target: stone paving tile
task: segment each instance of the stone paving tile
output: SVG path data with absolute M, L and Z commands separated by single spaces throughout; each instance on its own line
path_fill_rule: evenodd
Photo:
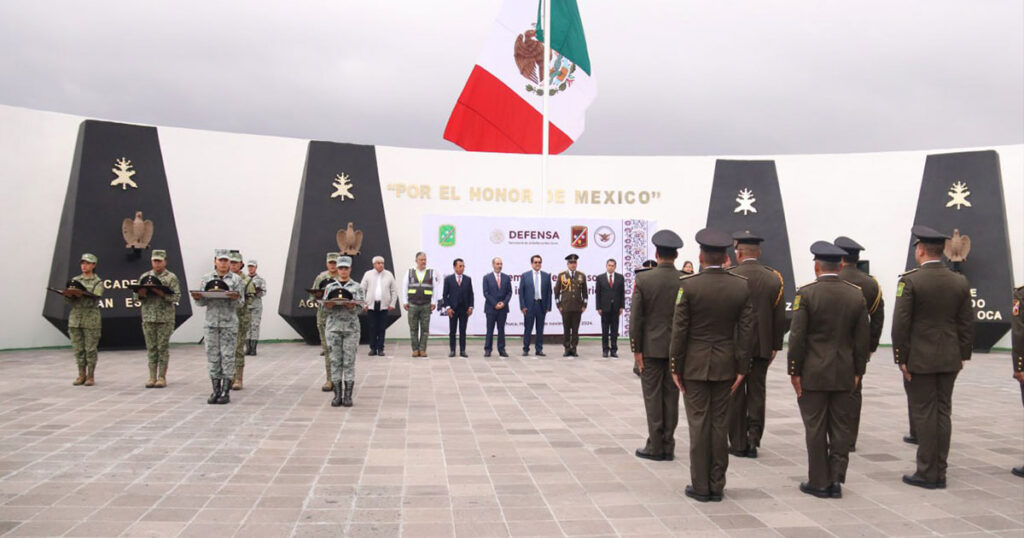
M 799 493 L 796 485 L 807 477 L 803 430 L 788 378 L 779 367 L 769 371 L 768 425 L 758 459 L 731 459 L 724 502 L 699 504 L 682 495 L 689 478 L 685 422 L 679 426 L 675 462 L 640 461 L 631 454 L 647 437 L 639 386 L 628 360 L 600 360 L 597 341 L 584 340 L 580 360 L 544 359 L 447 359 L 444 343 L 430 346 L 430 360 L 411 360 L 402 341 L 388 346 L 389 358 L 358 357 L 354 408 L 330 408 L 330 394 L 321 393 L 322 362 L 315 347 L 298 344 L 266 344 L 248 362 L 246 390 L 233 393 L 230 406 L 206 405 L 205 357 L 201 346 L 174 345 L 169 388 L 146 391 L 142 351 L 102 352 L 95 387 L 71 387 L 72 362 L 67 349 L 0 352 L 0 510 L 0 536 L 242 536 L 247 537 L 640 536 L 1013 536 L 1024 535 L 1024 482 L 1007 471 L 1024 460 L 1019 391 L 1007 374 L 1007 354 L 978 355 L 958 377 L 954 408 L 954 430 L 947 490 L 925 491 L 902 485 L 900 475 L 913 469 L 914 447 L 900 442 L 906 429 L 905 398 L 888 349 L 879 350 L 868 369 L 859 450 L 852 454 L 843 499 L 819 500 Z M 41 372 L 65 372 L 67 389 L 41 394 L 26 382 Z

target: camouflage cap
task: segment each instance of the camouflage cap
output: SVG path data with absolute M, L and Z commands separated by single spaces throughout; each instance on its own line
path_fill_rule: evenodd
M 337 262 L 339 255 L 337 252 L 328 252 L 326 256 L 326 261 L 329 262 L 333 262 L 331 261 Z
M 258 263 L 256 259 L 251 259 L 246 262 L 247 267 L 248 266 L 258 266 Z
M 231 258 L 229 251 L 226 249 L 215 249 L 215 259 L 226 259 L 230 260 Z
M 89 253 L 83 253 L 80 258 L 80 261 L 83 261 L 91 263 L 98 263 L 98 259 L 96 255 Z
M 337 259 L 337 263 L 338 267 L 352 267 L 352 258 L 349 256 L 339 256 Z
M 229 261 L 234 262 L 242 263 L 243 259 L 241 253 L 236 250 L 232 250 L 229 254 Z
M 166 251 L 162 249 L 156 249 L 152 251 L 151 258 L 153 260 L 166 260 Z

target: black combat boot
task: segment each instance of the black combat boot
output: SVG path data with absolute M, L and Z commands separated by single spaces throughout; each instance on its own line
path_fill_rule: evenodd
M 331 407 L 340 407 L 343 403 L 342 388 L 340 382 L 333 385 L 334 397 L 331 402 Z
M 342 402 L 342 406 L 347 407 L 353 407 L 352 394 L 354 381 L 344 381 L 344 392 Z
M 211 379 L 213 391 L 207 401 L 208 404 L 216 404 L 220 391 L 221 381 L 219 378 Z
M 216 400 L 216 404 L 226 404 L 230 402 L 230 393 L 232 389 L 232 379 L 223 379 L 221 386 L 221 391 L 219 395 Z
M 258 341 L 259 340 L 255 339 L 253 340 L 252 341 L 252 351 L 251 355 L 255 356 L 257 355 L 257 351 Z

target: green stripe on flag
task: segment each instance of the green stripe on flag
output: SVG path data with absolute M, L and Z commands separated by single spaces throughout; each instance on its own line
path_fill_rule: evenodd
M 551 4 L 552 38 L 551 47 L 574 63 L 589 76 L 591 75 L 591 66 L 585 38 L 584 31 L 576 0 L 550 0 Z M 537 41 L 545 42 L 545 34 L 542 22 L 542 4 L 538 2 L 537 30 L 536 35 Z

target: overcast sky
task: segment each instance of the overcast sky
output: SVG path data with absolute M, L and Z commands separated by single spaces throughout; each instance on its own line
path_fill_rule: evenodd
M 699 1 L 579 1 L 599 95 L 587 114 L 587 129 L 567 154 L 756 154 L 852 152 L 996 145 L 1024 142 L 1024 4 L 1021 0 Z M 406 0 L 250 1 L 0 0 L 0 103 L 131 122 L 406 147 L 459 149 L 442 138 L 443 128 L 501 5 L 501 0 L 417 1 Z

